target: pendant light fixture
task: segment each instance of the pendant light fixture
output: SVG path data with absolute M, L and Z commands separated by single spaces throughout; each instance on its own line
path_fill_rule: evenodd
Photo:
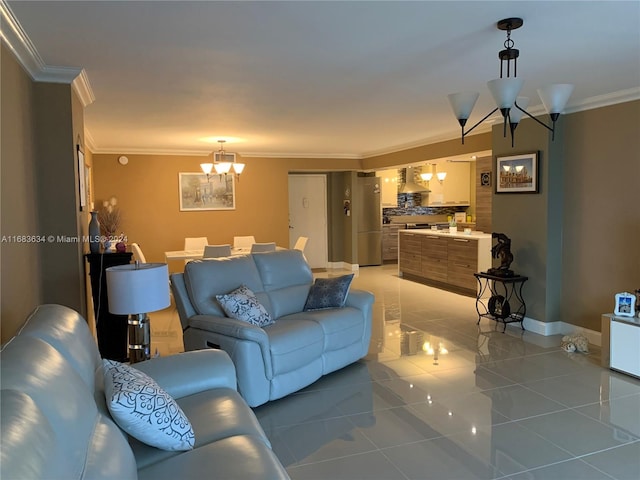
M 212 171 L 214 168 L 218 175 L 225 175 L 229 173 L 233 170 L 239 181 L 239 175 L 244 171 L 245 164 L 243 163 L 236 162 L 236 153 L 227 153 L 224 149 L 224 144 L 227 141 L 222 139 L 217 141 L 220 143 L 220 150 L 213 153 L 214 161 L 213 163 L 203 163 L 200 165 L 202 170 L 206 175 L 208 181 Z
M 508 32 L 504 45 L 505 49 L 497 53 L 500 60 L 500 78 L 489 81 L 487 85 L 495 101 L 497 106 L 472 127 L 465 132 L 465 126 L 479 95 L 479 92 L 464 92 L 448 95 L 449 101 L 461 127 L 463 145 L 465 136 L 499 109 L 503 117 L 503 134 L 506 138 L 508 123 L 511 136 L 511 143 L 513 148 L 515 130 L 524 114 L 538 123 L 552 132 L 552 140 L 554 140 L 555 124 L 566 104 L 573 90 L 574 86 L 570 84 L 554 84 L 537 90 L 547 112 L 550 116 L 553 125 L 549 126 L 530 114 L 526 111 L 529 101 L 527 97 L 518 97 L 524 81 L 517 77 L 517 60 L 520 50 L 513 48 L 514 44 L 510 37 L 512 31 L 521 27 L 524 21 L 520 18 L 507 18 L 497 22 L 497 29 Z

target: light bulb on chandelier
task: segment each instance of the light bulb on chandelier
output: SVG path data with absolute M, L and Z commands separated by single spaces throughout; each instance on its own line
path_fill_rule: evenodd
M 220 143 L 220 150 L 213 153 L 214 163 L 203 163 L 200 165 L 203 172 L 207 177 L 207 181 L 210 178 L 212 170 L 215 169 L 216 174 L 221 175 L 226 175 L 233 171 L 238 180 L 245 167 L 244 163 L 235 162 L 236 154 L 234 153 L 229 153 L 225 152 L 224 147 L 225 140 L 222 139 L 217 141 Z

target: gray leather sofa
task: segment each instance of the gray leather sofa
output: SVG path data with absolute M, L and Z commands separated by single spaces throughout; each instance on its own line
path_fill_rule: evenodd
M 274 252 L 188 262 L 184 272 L 171 275 L 171 284 L 183 329 L 183 340 L 186 351 L 210 348 L 218 348 L 227 352 L 235 364 L 239 391 L 250 406 L 254 407 L 297 391 L 327 374 L 359 360 L 367 354 L 371 335 L 371 320 L 374 298 L 372 293 L 351 288 L 343 307 L 311 311 L 303 311 L 313 280 L 311 269 L 299 250 L 283 250 Z M 215 295 L 228 293 L 243 284 L 250 288 L 275 321 L 272 325 L 258 327 L 243 321 L 226 317 L 216 299 Z
M 3 346 L 1 354 L 1 410 L 2 432 L 0 478 L 8 480 L 19 479 L 181 479 L 194 478 L 247 479 L 251 478 L 288 479 L 286 471 L 271 449 L 270 444 L 254 414 L 236 391 L 236 378 L 233 364 L 224 352 L 213 350 L 186 353 L 138 363 L 134 365 L 150 376 L 175 399 L 191 422 L 195 435 L 195 449 L 182 452 L 164 451 L 143 444 L 125 434 L 112 419 L 104 399 L 102 362 L 86 321 L 75 311 L 59 305 L 42 305 L 35 310 L 17 335 Z

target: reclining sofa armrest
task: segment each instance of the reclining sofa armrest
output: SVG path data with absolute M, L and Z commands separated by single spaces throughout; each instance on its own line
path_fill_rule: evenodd
M 140 370 L 150 376 L 168 393 L 175 398 L 179 398 L 217 388 L 228 388 L 237 390 L 236 373 L 234 365 L 227 353 L 220 350 L 211 349 L 191 351 L 165 357 L 154 358 L 134 364 L 133 367 Z
M 374 296 L 371 292 L 363 290 L 354 289 L 350 289 L 347 297 L 345 302 L 345 306 L 353 307 L 358 309 L 362 311 L 366 314 L 370 311 L 374 302 Z
M 227 317 L 223 317 L 212 315 L 195 315 L 189 319 L 189 326 L 197 329 L 209 331 L 222 336 L 233 338 L 237 340 L 254 342 L 259 346 L 267 375 L 272 375 L 271 359 L 270 354 L 270 345 L 268 336 L 262 328 L 243 321 Z

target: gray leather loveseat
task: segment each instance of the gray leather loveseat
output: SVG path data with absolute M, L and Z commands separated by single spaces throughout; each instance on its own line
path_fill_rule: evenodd
M 236 391 L 236 378 L 233 364 L 224 352 L 213 350 L 186 353 L 138 363 L 134 366 L 151 377 L 174 398 L 192 425 L 195 438 L 195 448 L 185 451 L 166 451 L 146 445 L 125 434 L 113 420 L 106 405 L 103 378 L 103 363 L 85 320 L 75 311 L 59 305 L 42 305 L 34 311 L 18 334 L 3 346 L 1 356 L 1 412 L 2 418 L 0 476 L 3 480 L 26 479 L 155 479 L 288 479 L 287 473 L 271 449 L 270 444 L 254 414 Z
M 171 275 L 171 284 L 183 329 L 184 346 L 186 351 L 210 348 L 218 348 L 228 352 L 236 368 L 239 392 L 249 405 L 254 407 L 290 394 L 314 382 L 324 375 L 342 368 L 362 358 L 367 354 L 371 335 L 371 321 L 374 298 L 372 293 L 351 288 L 343 307 L 304 311 L 307 297 L 314 282 L 312 271 L 299 250 L 284 250 L 274 252 L 188 262 L 183 273 Z M 227 317 L 215 296 L 225 294 L 245 284 L 256 296 L 275 322 L 263 327 Z

